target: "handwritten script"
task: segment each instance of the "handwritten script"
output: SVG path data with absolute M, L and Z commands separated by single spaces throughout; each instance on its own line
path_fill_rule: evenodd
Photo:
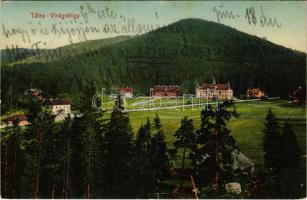
M 254 25 L 256 26 L 260 24 L 261 27 L 272 27 L 281 28 L 281 23 L 277 18 L 271 17 L 266 16 L 264 10 L 263 6 L 260 6 L 260 13 L 253 7 L 249 7 L 245 9 L 245 19 L 249 25 Z M 212 10 L 216 17 L 219 23 L 223 20 L 233 20 L 240 19 L 242 15 L 233 11 L 229 10 L 225 8 L 223 3 L 220 4 L 216 6 L 214 6 Z

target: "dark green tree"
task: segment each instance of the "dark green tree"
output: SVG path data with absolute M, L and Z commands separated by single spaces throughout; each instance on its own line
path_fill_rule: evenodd
M 42 108 L 42 102 L 41 102 L 34 98 L 29 98 L 27 104 L 26 102 L 26 107 L 27 111 L 26 114 L 29 124 L 29 125 L 24 128 L 24 132 L 23 136 L 22 145 L 24 152 L 24 157 L 25 161 L 22 167 L 24 172 L 23 187 L 23 192 L 22 196 L 25 197 L 30 198 L 34 198 L 35 185 L 36 181 L 36 168 L 38 144 L 38 135 L 36 122 L 39 121 L 38 118 Z
M 85 121 L 83 117 L 75 117 L 73 121 L 71 126 L 70 141 L 70 149 L 69 147 L 70 155 L 68 160 L 69 162 L 68 172 L 69 177 L 69 181 L 67 184 L 70 186 L 67 188 L 68 198 L 85 198 L 86 190 L 87 171 L 86 168 L 86 140 L 87 136 L 85 133 L 85 128 L 84 121 Z
M 192 164 L 195 169 L 195 176 L 199 185 L 203 186 L 212 181 L 215 175 L 215 173 L 218 167 L 215 158 L 216 153 L 215 148 L 214 141 L 212 141 L 212 132 L 214 125 L 214 121 L 215 113 L 211 106 L 207 105 L 201 112 L 201 122 L 200 129 L 196 131 L 196 143 L 198 144 L 198 148 L 191 153 Z
M 93 144 L 94 128 L 95 111 L 93 106 L 92 103 L 93 95 L 94 97 L 96 91 L 94 82 L 86 80 L 87 81 L 84 81 L 81 88 L 82 88 L 81 99 L 82 97 L 82 107 L 81 111 L 83 115 L 82 117 L 84 121 L 84 134 L 85 138 L 84 144 L 86 169 L 87 175 L 85 181 L 85 194 L 87 198 L 91 198 L 92 194 L 92 183 L 94 175 L 92 174 L 93 166 L 93 152 L 94 148 Z
M 181 120 L 181 125 L 179 129 L 175 132 L 174 137 L 175 135 L 176 141 L 174 142 L 174 146 L 178 149 L 182 148 L 183 150 L 182 159 L 182 163 L 181 168 L 184 173 L 185 166 L 186 150 L 195 148 L 195 137 L 193 121 L 192 119 L 187 119 L 189 118 L 185 117 Z M 183 181 L 181 178 L 180 187 L 181 188 L 183 188 Z
M 296 167 L 300 165 L 300 149 L 297 140 L 297 138 L 290 125 L 287 121 L 283 126 L 282 131 L 281 143 L 282 151 L 282 156 L 283 164 L 280 166 L 289 167 L 287 166 L 292 166 Z
M 18 127 L 19 121 L 17 117 L 13 122 L 13 127 L 7 127 L 1 131 L 1 172 L 1 193 L 3 197 L 8 198 L 21 198 L 23 193 L 24 171 L 24 165 L 26 161 L 24 158 L 25 156 L 25 152 L 23 146 L 24 140 L 24 136 L 23 138 L 24 132 L 19 125 Z
M 103 185 L 104 180 L 103 179 L 103 169 L 104 163 L 103 159 L 104 151 L 104 139 L 106 131 L 106 119 L 103 118 L 103 113 L 105 113 L 101 110 L 99 110 L 94 113 L 94 125 L 93 146 L 92 167 L 92 175 L 91 177 L 93 198 L 101 198 L 104 196 Z
M 230 135 L 230 131 L 227 127 L 227 123 L 232 115 L 238 116 L 235 110 L 231 112 L 226 109 L 226 103 L 219 103 L 214 111 L 210 105 L 208 105 L 204 108 L 201 113 L 201 124 L 200 128 L 197 132 L 197 148 L 193 152 L 191 157 L 192 159 L 192 164 L 195 168 L 195 175 L 199 185 L 201 186 L 205 186 L 209 184 L 214 184 L 218 190 L 222 184 L 228 179 L 232 179 L 233 172 L 232 168 L 233 164 L 232 152 L 236 149 L 235 141 L 233 137 Z
M 218 155 L 218 159 L 219 159 L 218 163 L 220 168 L 221 168 L 224 173 L 224 175 L 228 176 L 232 174 L 232 170 L 233 162 L 231 154 L 234 149 L 236 148 L 235 139 L 230 135 L 230 131 L 227 127 L 227 126 L 226 122 L 229 121 L 233 113 L 233 112 L 228 111 L 223 103 L 219 103 L 216 110 L 215 115 L 215 122 L 213 130 L 213 134 L 217 135 L 215 139 L 216 139 L 217 144 L 217 152 L 221 155 Z
M 301 182 L 300 173 L 300 148 L 299 148 L 296 136 L 289 124 L 285 123 L 282 129 L 281 145 L 279 149 L 282 154 L 281 160 L 280 171 L 278 175 L 278 179 L 280 188 L 279 190 L 280 194 L 280 198 L 300 198 L 300 180 Z
M 266 170 L 267 175 L 266 182 L 266 186 L 268 190 L 269 195 L 275 198 L 279 197 L 280 192 L 279 181 L 279 175 L 281 172 L 282 157 L 281 144 L 281 140 L 280 127 L 278 122 L 277 119 L 274 114 L 273 114 L 271 109 L 270 108 L 266 117 L 266 121 L 265 125 L 263 142 L 264 160 L 264 166 Z
M 85 188 L 80 191 L 84 191 L 84 198 L 91 198 L 92 194 L 92 183 L 95 176 L 92 172 L 93 168 L 93 154 L 94 150 L 93 139 L 95 136 L 95 125 L 96 111 L 94 106 L 92 103 L 93 98 L 96 92 L 95 82 L 91 80 L 85 79 L 84 80 L 78 79 L 78 85 L 81 92 L 80 95 L 80 109 L 81 115 L 80 119 L 82 119 L 81 129 L 79 134 L 82 135 L 82 141 L 79 141 L 84 145 L 82 146 L 83 154 L 80 158 L 86 159 L 82 162 L 84 163 L 83 167 L 85 167 L 86 175 L 83 180 L 83 184 L 78 184 L 81 185 Z
M 63 136 L 59 130 L 59 126 L 53 124 L 47 127 L 46 132 L 43 136 L 41 146 L 42 146 L 41 150 L 40 171 L 40 180 L 39 191 L 41 198 L 61 198 L 62 186 L 61 188 L 62 183 L 63 161 L 62 163 L 63 157 Z
M 60 130 L 60 135 L 62 135 L 63 141 L 63 158 L 62 162 L 63 164 L 62 183 L 62 193 L 61 198 L 68 198 L 69 187 L 70 163 L 70 159 L 71 149 L 70 145 L 71 137 L 71 132 L 72 120 L 69 114 L 66 118 L 65 118 Z
M 133 186 L 133 177 L 131 177 L 132 165 L 132 139 L 133 135 L 130 124 L 129 119 L 126 113 L 122 112 L 122 110 L 117 108 L 122 107 L 120 99 L 117 103 L 118 107 L 115 107 L 111 115 L 110 120 L 107 124 L 106 131 L 104 138 L 103 149 L 103 157 L 101 158 L 103 161 L 103 176 L 102 180 L 103 182 L 104 198 L 132 198 L 131 189 Z
M 47 165 L 48 161 L 44 160 L 49 158 L 48 149 L 49 149 L 49 145 L 52 146 L 54 141 L 50 140 L 49 142 L 48 137 L 53 136 L 54 116 L 51 114 L 51 110 L 47 107 L 43 106 L 41 111 L 39 113 L 34 125 L 34 130 L 37 134 L 37 145 L 36 168 L 36 180 L 35 193 L 35 197 L 47 198 L 51 192 L 53 190 L 47 190 L 46 185 L 51 185 L 52 183 L 44 179 L 47 177 L 44 173 L 46 165 Z M 53 168 L 54 166 L 50 167 Z
M 138 131 L 134 146 L 134 154 L 133 159 L 134 171 L 133 173 L 135 178 L 134 182 L 134 186 L 136 198 L 149 198 L 148 194 L 152 192 L 153 192 L 154 176 L 154 175 L 150 160 L 151 152 L 150 153 L 151 147 L 151 124 L 148 118 L 147 121 L 145 125 L 141 125 L 141 126 Z
M 274 114 L 273 114 L 271 109 L 270 108 L 266 117 L 266 121 L 265 125 L 263 142 L 264 160 L 264 166 L 270 170 L 274 170 L 273 171 L 278 169 L 280 165 L 281 155 L 280 147 L 281 141 L 280 127 L 278 122 Z
M 41 162 L 43 158 L 44 144 L 44 138 L 50 134 L 51 130 L 54 125 L 54 117 L 51 113 L 51 111 L 48 106 L 45 105 L 44 102 L 37 100 L 39 99 L 31 98 L 28 104 L 27 114 L 28 120 L 30 124 L 27 127 L 25 137 L 25 149 L 27 153 L 26 158 L 27 162 L 24 167 L 25 171 L 25 196 L 32 197 L 36 198 L 43 197 L 45 193 L 41 192 L 41 188 L 43 192 L 44 191 L 42 179 L 42 166 L 43 166 Z
M 167 144 L 165 139 L 165 135 L 162 129 L 162 126 L 160 122 L 160 119 L 157 114 L 154 120 L 153 128 L 154 130 L 154 134 L 152 138 L 151 139 L 151 149 L 150 156 L 151 164 L 154 175 L 154 190 L 156 190 L 156 188 L 158 181 L 162 181 L 165 180 L 166 176 L 167 176 L 170 165 L 170 158 L 168 154 Z

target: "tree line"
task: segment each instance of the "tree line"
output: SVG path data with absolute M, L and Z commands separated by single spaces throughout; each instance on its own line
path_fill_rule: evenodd
M 2 153 L 1 180 L 2 184 L 1 191 L 3 197 L 8 198 L 126 198 L 147 198 L 149 193 L 156 190 L 157 184 L 167 173 L 169 161 L 164 133 L 161 126 L 159 116 L 155 118 L 153 123 L 149 121 L 139 128 L 136 139 L 133 139 L 133 134 L 127 114 L 123 112 L 121 108 L 114 108 L 109 120 L 104 118 L 104 113 L 93 109 L 90 98 L 95 91 L 90 83 L 84 91 L 82 109 L 82 114 L 73 118 L 69 116 L 61 124 L 56 124 L 50 110 L 35 99 L 30 100 L 27 115 L 30 125 L 26 127 L 18 127 L 18 118 L 12 127 L 7 127 L 2 134 L 1 146 Z
M 97 89 L 103 86 L 108 94 L 122 86 L 132 86 L 136 94 L 149 95 L 149 89 L 155 85 L 162 84 L 168 85 L 173 84 L 180 85 L 182 92 L 195 94 L 195 82 L 204 83 L 211 83 L 214 76 L 218 83 L 230 83 L 236 97 L 246 94 L 246 90 L 251 87 L 260 88 L 269 96 L 278 96 L 287 99 L 296 87 L 305 84 L 305 66 L 306 54 L 279 46 L 265 40 L 235 30 L 220 24 L 193 19 L 188 19 L 167 27 L 136 37 L 119 37 L 96 41 L 81 43 L 66 47 L 62 47 L 55 50 L 43 50 L 38 54 L 42 55 L 46 54 L 47 58 L 40 59 L 35 57 L 12 63 L 3 63 L 1 67 L 2 79 L 2 102 L 1 107 L 3 113 L 15 109 L 22 109 L 24 102 L 24 92 L 31 87 L 39 88 L 53 98 L 66 94 L 72 98 L 76 98 L 83 92 L 78 89 L 78 80 L 74 77 L 80 77 L 84 79 L 95 80 Z M 17 60 L 21 59 L 25 56 L 18 55 L 17 51 L 24 52 L 17 48 L 13 50 L 5 50 L 4 55 L 14 54 Z M 179 27 L 185 31 L 173 33 L 167 29 L 175 29 Z
M 6 198 L 148 198 L 151 193 L 162 191 L 161 183 L 171 178 L 170 172 L 172 156 L 167 146 L 164 132 L 158 115 L 152 122 L 148 119 L 145 123 L 140 126 L 134 139 L 128 115 L 123 110 L 122 100 L 120 95 L 108 120 L 103 111 L 92 109 L 91 98 L 95 92 L 95 86 L 89 83 L 84 85 L 82 99 L 81 113 L 73 118 L 67 117 L 63 123 L 55 123 L 54 118 L 49 109 L 33 98 L 29 101 L 27 114 L 30 124 L 26 127 L 19 127 L 17 121 L 2 132 L 1 149 L 1 195 Z M 300 196 L 300 152 L 295 135 L 287 122 L 281 129 L 276 118 L 270 109 L 266 119 L 263 142 L 264 158 L 263 168 L 257 169 L 255 173 L 250 169 L 246 171 L 234 170 L 233 166 L 234 160 L 233 153 L 239 150 L 227 124 L 232 117 L 239 117 L 236 107 L 227 103 L 220 103 L 214 108 L 208 105 L 202 109 L 200 128 L 195 129 L 192 119 L 185 117 L 181 120 L 179 128 L 174 134 L 175 140 L 173 144 L 177 152 L 183 152 L 176 158 L 181 158 L 179 174 L 179 193 L 191 193 L 184 183 L 188 174 L 192 175 L 200 192 L 200 196 L 204 198 L 227 198 L 231 197 L 266 198 L 295 198 Z M 241 183 L 243 190 L 241 194 L 228 194 L 225 189 L 225 184 L 230 182 L 237 182 Z M 185 167 L 188 158 L 191 162 L 191 167 Z

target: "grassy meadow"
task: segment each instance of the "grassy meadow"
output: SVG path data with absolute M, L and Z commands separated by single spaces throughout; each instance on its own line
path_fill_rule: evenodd
M 256 165 L 261 163 L 263 159 L 262 156 L 262 141 L 265 118 L 269 108 L 271 108 L 276 117 L 279 119 L 280 125 L 287 121 L 291 124 L 293 129 L 297 136 L 301 149 L 302 155 L 306 155 L 306 111 L 304 107 L 297 106 L 289 104 L 285 101 L 281 100 L 275 100 L 273 101 L 267 101 L 245 102 L 236 103 L 237 110 L 240 114 L 240 117 L 231 119 L 228 126 L 231 131 L 231 135 L 235 138 L 238 146 L 241 151 L 253 161 Z M 146 122 L 147 117 L 152 121 L 156 114 L 158 114 L 164 129 L 169 148 L 173 148 L 173 143 L 175 139 L 173 136 L 174 132 L 179 128 L 180 121 L 184 116 L 193 119 L 196 130 L 200 124 L 200 107 L 194 107 L 194 109 L 189 108 L 181 109 L 166 109 L 150 111 L 145 111 L 129 112 L 132 127 L 135 133 L 136 133 L 141 124 Z M 178 162 L 181 160 L 178 157 Z
M 306 165 L 306 108 L 302 106 L 293 105 L 284 100 L 268 100 L 266 101 L 240 102 L 235 103 L 237 110 L 240 114 L 239 118 L 233 118 L 227 123 L 228 127 L 231 131 L 231 135 L 235 138 L 237 145 L 241 152 L 247 156 L 256 165 L 261 166 L 263 162 L 263 158 L 262 143 L 265 118 L 270 107 L 282 126 L 287 121 L 289 122 L 297 137 L 300 146 L 302 158 L 302 169 L 305 169 Z M 173 133 L 179 128 L 181 119 L 186 116 L 191 119 L 193 119 L 195 129 L 198 129 L 200 125 L 200 118 L 201 106 L 193 106 L 195 107 L 176 108 L 170 108 L 158 110 L 134 111 L 128 112 L 129 117 L 134 134 L 136 135 L 141 124 L 145 124 L 148 117 L 153 122 L 155 115 L 158 114 L 167 140 L 168 148 L 172 149 L 174 148 L 173 144 L 175 140 Z M 135 99 L 126 99 L 125 109 L 149 108 L 149 98 L 139 98 Z M 107 97 L 104 97 L 104 107 L 107 111 L 104 116 L 107 120 L 110 116 L 111 111 L 114 106 L 114 101 Z M 179 181 L 170 179 L 163 182 L 162 192 L 168 192 L 175 186 L 179 186 Z M 160 105 L 160 100 L 155 100 L 153 105 L 157 107 L 172 106 L 176 106 L 175 99 L 162 99 L 162 105 Z M 174 162 L 177 167 L 181 167 L 182 153 L 183 152 L 179 151 Z M 186 168 L 191 168 L 191 164 L 188 156 L 185 163 Z M 188 180 L 184 180 L 184 185 L 190 187 L 192 183 Z M 187 100 L 178 100 L 177 105 L 181 105 Z M 306 180 L 304 170 L 302 170 L 302 180 Z M 140 102 L 146 102 L 146 104 L 137 104 Z M 22 113 L 22 111 L 18 111 L 17 113 Z M 6 117 L 10 114 L 6 116 L 2 116 L 2 118 Z M 60 124 L 63 122 L 56 122 Z M 207 101 L 201 101 L 202 103 Z
M 253 161 L 256 165 L 262 163 L 263 159 L 262 143 L 265 118 L 269 108 L 271 108 L 281 125 L 287 121 L 289 122 L 297 136 L 301 150 L 302 158 L 305 162 L 306 156 L 306 108 L 304 107 L 290 104 L 285 100 L 268 100 L 265 101 L 241 102 L 235 103 L 237 110 L 240 114 L 239 118 L 233 118 L 228 122 L 228 127 L 231 131 L 231 135 L 236 139 L 237 145 L 241 151 Z M 181 119 L 186 116 L 191 119 L 193 119 L 195 129 L 198 129 L 200 124 L 200 116 L 201 106 L 199 106 L 181 108 L 170 108 L 158 110 L 134 111 L 128 113 L 134 133 L 136 134 L 138 129 L 141 125 L 146 123 L 148 117 L 152 122 L 156 114 L 158 114 L 160 118 L 169 148 L 174 148 L 173 143 L 175 139 L 173 136 L 174 132 L 179 128 Z M 157 107 L 164 107 L 179 106 L 188 102 L 192 101 L 187 99 L 180 99 L 166 98 L 161 100 L 156 98 L 152 103 L 149 97 L 139 97 L 138 98 L 126 99 L 124 103 L 125 109 L 135 109 Z M 108 111 L 105 115 L 105 118 L 109 118 L 109 115 L 114 106 L 114 100 L 108 97 L 104 96 L 104 103 L 103 107 Z M 2 119 L 14 114 L 19 114 L 24 112 L 19 110 L 18 112 L 10 113 L 1 116 Z M 194 104 L 207 102 L 207 100 L 201 99 L 193 99 Z M 176 163 L 179 164 L 181 160 L 180 151 Z M 188 159 L 186 165 L 189 167 L 190 163 Z

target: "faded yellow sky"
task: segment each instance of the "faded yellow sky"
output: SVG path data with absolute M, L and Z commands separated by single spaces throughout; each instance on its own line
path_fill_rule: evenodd
M 199 18 L 227 25 L 252 35 L 263 37 L 275 43 L 294 49 L 306 52 L 306 2 L 302 1 L 276 1 L 272 2 L 254 1 L 218 1 L 192 1 L 187 2 L 183 1 L 154 1 L 146 2 L 138 1 L 134 2 L 120 1 L 105 2 L 103 1 L 86 2 L 78 1 L 28 1 L 24 2 L 18 1 L 1 2 L 1 38 L 0 48 L 2 49 L 16 44 L 20 47 L 24 47 L 31 48 L 32 45 L 40 41 L 41 48 L 52 48 L 82 41 L 82 38 L 74 37 L 70 41 L 67 34 L 50 34 L 46 35 L 38 33 L 34 35 L 30 32 L 33 28 L 39 31 L 41 27 L 49 29 L 51 33 L 52 25 L 62 23 L 62 27 L 80 26 L 94 26 L 101 27 L 105 24 L 114 24 L 119 27 L 124 23 L 119 17 L 120 15 L 128 19 L 134 19 L 136 23 L 143 24 L 150 24 L 162 26 L 186 18 Z M 67 19 L 66 20 L 46 18 L 42 19 L 33 19 L 31 13 L 41 13 L 46 15 L 54 12 L 66 14 L 67 13 L 79 14 L 80 16 L 77 22 Z M 136 33 L 101 33 L 90 33 L 86 35 L 86 39 L 88 40 L 112 37 L 119 35 L 132 35 Z M 261 16 L 274 20 L 281 25 L 280 28 L 269 26 L 261 26 Z M 253 16 L 250 12 L 250 17 L 255 16 L 257 23 L 255 24 L 249 24 L 246 15 L 246 9 L 253 8 L 255 12 Z M 230 12 L 240 17 L 230 18 L 224 18 L 222 17 L 218 20 L 217 10 L 221 12 Z M 97 12 L 107 14 L 106 8 L 117 14 L 117 18 L 107 17 L 98 18 Z M 11 34 L 6 38 L 6 33 L 11 33 L 13 28 L 21 33 Z M 91 13 L 87 6 L 89 5 L 96 13 Z M 85 22 L 85 12 L 88 16 L 88 23 Z M 29 36 L 31 41 L 27 41 L 27 36 L 25 30 Z

